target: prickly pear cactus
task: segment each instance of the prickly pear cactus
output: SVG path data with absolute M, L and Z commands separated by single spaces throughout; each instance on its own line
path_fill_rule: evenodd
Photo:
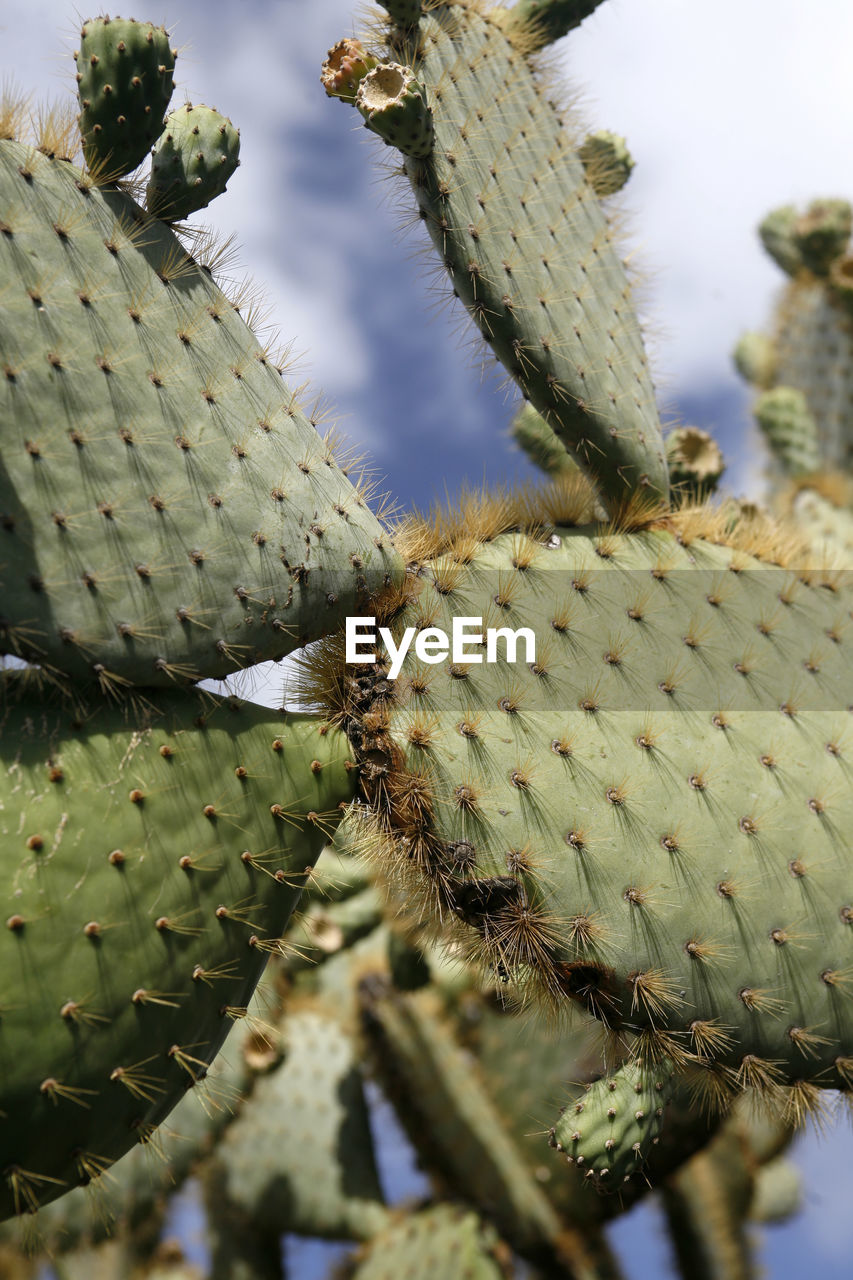
M 240 314 L 241 301 L 227 297 L 166 225 L 146 215 L 129 196 L 26 141 L 0 140 L 0 277 L 3 295 L 0 335 L 0 436 L 4 453 L 0 478 L 0 589 L 3 597 L 0 652 L 12 653 L 112 693 L 129 683 L 151 686 L 224 675 L 262 659 L 277 657 L 334 628 L 399 562 L 381 525 L 367 507 L 365 487 L 352 483 L 331 444 L 323 442 L 295 394 L 284 385 L 274 355 L 261 344 Z
M 275 950 L 310 866 L 338 815 L 338 802 L 349 790 L 346 746 L 340 738 L 320 735 L 312 719 L 273 713 L 238 701 L 220 702 L 188 694 L 148 694 L 148 718 L 128 724 L 123 712 L 106 705 L 84 716 L 7 688 L 3 710 L 2 863 L 7 908 L 0 936 L 0 1055 L 3 1061 L 0 1130 L 4 1164 L 0 1198 L 1 1216 L 26 1212 L 99 1174 L 138 1140 L 144 1140 L 187 1091 L 201 1080 L 235 1019 L 241 1018 L 269 954 Z
M 595 3 L 545 4 L 490 10 L 474 0 L 452 0 L 428 6 L 416 27 L 378 29 L 374 33 L 384 61 L 364 78 L 362 89 L 382 77 L 417 77 L 431 121 L 432 146 L 421 129 L 416 147 L 401 145 L 405 168 L 434 247 L 447 268 L 455 293 L 468 309 L 488 345 L 582 468 L 595 479 L 607 508 L 617 509 L 638 493 L 653 499 L 667 497 L 667 473 L 653 388 L 626 275 L 598 193 L 589 182 L 569 117 L 544 94 L 529 57 L 530 49 L 567 31 L 595 7 Z
M 226 185 L 239 163 L 239 132 L 228 119 L 214 109 L 188 103 L 169 114 L 152 156 L 151 173 L 146 193 L 146 206 L 148 211 L 170 221 L 185 218 L 206 206 L 226 189 Z
M 160 133 L 174 86 L 173 76 L 177 52 L 172 46 L 165 28 L 118 18 L 101 17 L 84 21 L 81 29 L 79 49 L 75 53 L 80 111 L 79 122 L 86 162 L 90 169 L 98 169 L 114 178 L 128 173 L 139 165 Z

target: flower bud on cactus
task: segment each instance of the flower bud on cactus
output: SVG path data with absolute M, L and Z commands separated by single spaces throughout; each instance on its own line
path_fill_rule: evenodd
M 188 103 L 170 114 L 166 122 L 166 128 L 156 144 L 146 196 L 147 209 L 159 217 L 172 221 L 184 218 L 204 207 L 225 190 L 228 181 L 239 164 L 240 133 L 228 119 L 215 110 L 202 105 L 194 106 Z
M 166 29 L 146 23 L 105 17 L 87 21 L 82 25 L 80 48 L 76 52 L 78 93 L 81 109 L 78 119 L 86 162 L 90 169 L 100 167 L 117 177 L 130 172 L 139 165 L 160 133 L 173 88 L 173 76 L 176 53 L 171 47 Z
M 614 194 L 624 187 L 634 167 L 634 161 L 628 150 L 625 138 L 606 129 L 588 135 L 578 151 L 585 170 L 588 181 L 598 196 L 602 197 Z
M 321 72 L 321 81 L 325 89 L 327 96 L 340 98 L 346 101 L 353 101 L 363 77 L 378 65 L 377 59 L 369 55 L 360 41 L 346 38 L 339 41 L 329 51 Z
M 427 101 L 425 91 L 410 69 L 395 63 L 385 63 L 379 65 L 365 76 L 358 88 L 355 104 L 365 119 L 366 126 L 379 135 L 387 145 L 394 146 L 407 156 L 421 158 L 428 156 L 433 147 L 433 130 L 432 113 Z

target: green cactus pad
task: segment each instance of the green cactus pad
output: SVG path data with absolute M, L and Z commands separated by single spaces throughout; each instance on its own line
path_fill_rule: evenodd
M 102 17 L 85 21 L 81 30 L 79 49 L 76 53 L 78 93 L 81 107 L 79 123 L 86 163 L 91 170 L 103 172 L 114 178 L 127 174 L 139 165 L 160 133 L 174 86 L 173 77 L 176 53 L 164 28 L 134 21 Z
M 387 145 L 396 147 L 408 158 L 423 159 L 429 155 L 433 146 L 433 117 L 424 87 L 416 78 L 411 69 L 393 62 L 379 64 L 360 80 L 354 103 L 366 121 L 365 125 L 383 139 Z
M 525 533 L 505 498 L 463 505 L 428 546 L 429 528 L 413 527 L 400 540 L 425 556 L 409 602 L 390 620 L 392 648 L 408 626 L 422 633 L 394 675 L 389 660 L 353 668 L 326 694 L 329 707 L 347 723 L 373 814 L 377 846 L 412 894 L 422 894 L 444 921 L 458 920 L 458 942 L 502 975 L 558 1003 L 569 997 L 612 1026 L 640 1034 L 640 1056 L 694 1057 L 712 1067 L 701 1080 L 719 1102 L 730 1089 L 796 1085 L 790 1106 L 813 1085 L 846 1086 L 853 1067 L 853 1012 L 844 993 L 853 951 L 853 880 L 845 834 L 853 817 L 848 785 L 849 585 L 843 575 L 808 567 L 769 526 L 741 517 L 733 531 L 727 510 L 691 510 L 636 533 L 568 526 L 569 499 L 563 491 L 562 523 L 553 523 L 557 499 L 528 513 Z M 469 641 L 437 661 L 434 628 L 452 635 L 454 618 L 469 618 Z M 498 628 L 533 632 L 535 656 L 522 632 L 510 660 Z M 491 627 L 494 661 L 474 637 Z
M 682 500 L 702 501 L 715 491 L 725 469 L 725 462 L 721 451 L 715 440 L 706 431 L 693 427 L 683 427 L 672 430 L 666 438 L 666 451 L 671 485 Z
M 527 456 L 531 462 L 552 478 L 563 474 L 567 475 L 578 472 L 577 465 L 555 432 L 531 405 L 523 404 L 512 421 L 510 433 L 515 442 Z
M 508 10 L 496 9 L 489 14 L 492 19 L 501 23 L 509 36 L 519 42 L 524 49 L 539 48 L 557 40 L 575 28 L 598 7 L 602 0 L 517 0 Z
M 408 30 L 417 25 L 421 16 L 422 0 L 380 0 L 381 5 L 387 12 L 391 20 L 397 27 Z
M 591 1084 L 580 1098 L 566 1107 L 554 1131 L 552 1142 L 599 1189 L 618 1193 L 620 1185 L 634 1177 L 644 1177 L 645 1166 L 666 1125 L 666 1111 L 671 1101 L 674 1071 L 671 1063 L 664 1062 L 654 1067 L 644 1068 L 629 1064 Z
M 437 1277 L 463 1277 L 467 1280 L 507 1280 L 514 1274 L 510 1255 L 493 1230 L 473 1212 L 447 1205 L 438 1205 L 394 1222 L 378 1234 L 348 1273 L 350 1280 L 399 1280 L 403 1275 L 408 1280 L 433 1280 Z
M 251 995 L 269 952 L 275 949 L 302 885 L 351 787 L 343 741 L 319 732 L 316 720 L 190 694 L 146 694 L 146 718 L 128 723 L 122 711 L 105 705 L 83 717 L 50 705 L 7 678 L 2 718 L 2 860 L 6 902 L 0 934 L 0 1147 L 2 1154 L 0 1217 L 28 1211 L 98 1174 L 151 1130 L 198 1081 Z
M 568 114 L 558 110 L 523 54 L 507 37 L 498 18 L 507 11 L 482 12 L 479 6 L 445 2 L 432 5 L 422 18 L 414 54 L 385 27 L 380 34 L 393 58 L 413 57 L 412 72 L 424 87 L 434 118 L 434 143 L 428 155 L 404 158 L 420 214 L 459 297 L 491 349 L 581 466 L 593 477 L 609 510 L 620 509 L 638 494 L 649 501 L 667 497 L 667 475 L 655 395 L 626 273 L 598 196 L 587 181 Z
M 625 186 L 634 167 L 634 162 L 628 150 L 625 138 L 610 131 L 604 130 L 588 135 L 577 151 L 584 166 L 588 181 L 598 195 L 603 197 L 615 194 Z
M 216 1162 L 224 1169 L 223 1186 L 228 1196 L 263 1236 L 288 1231 L 330 1238 L 368 1239 L 384 1225 L 387 1217 L 376 1169 L 355 1043 L 333 1012 L 322 1007 L 293 1008 L 280 1024 L 285 1059 L 277 1069 L 257 1082 L 250 1105 L 228 1130 L 216 1153 Z
M 735 366 L 743 378 L 758 389 L 765 390 L 772 386 L 776 369 L 776 356 L 772 340 L 765 334 L 750 331 L 743 334 L 737 344 L 733 354 Z
M 226 189 L 227 183 L 239 164 L 240 133 L 228 119 L 215 110 L 202 105 L 186 104 L 166 117 L 164 131 L 154 147 L 151 165 L 151 174 L 146 193 L 146 206 L 149 212 L 170 221 L 182 219 L 205 207 Z
M 123 193 L 95 188 L 76 168 L 14 141 L 0 141 L 0 208 L 5 229 L 0 246 L 0 371 L 0 438 L 4 460 L 0 472 L 0 649 L 112 689 L 218 676 L 266 658 L 275 658 L 337 626 L 399 561 L 367 504 L 313 424 L 239 311 L 164 224 L 149 218 Z
M 816 472 L 821 466 L 821 454 L 818 436 L 818 428 L 803 392 L 789 386 L 778 386 L 761 394 L 754 405 L 755 418 L 773 454 L 789 475 L 798 476 Z

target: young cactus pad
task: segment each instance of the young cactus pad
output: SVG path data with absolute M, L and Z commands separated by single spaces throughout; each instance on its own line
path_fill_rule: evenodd
M 79 49 L 76 53 L 78 93 L 81 108 L 79 122 L 87 165 L 114 178 L 128 173 L 139 165 L 160 133 L 174 86 L 173 73 L 177 55 L 164 28 L 129 20 L 101 17 L 85 21 L 81 29 Z
M 204 207 L 225 190 L 228 181 L 239 164 L 240 133 L 227 118 L 214 109 L 188 103 L 170 114 L 152 155 L 151 174 L 146 193 L 146 206 L 150 212 L 172 221 L 185 218 Z
M 263 659 L 280 657 L 307 640 L 329 632 L 399 563 L 365 498 L 282 379 L 274 358 L 242 319 L 240 299 L 230 300 L 166 225 L 146 215 L 122 191 L 100 188 L 76 167 L 16 140 L 0 142 L 0 289 L 3 295 L 0 336 L 0 421 L 3 461 L 0 471 L 0 648 L 81 679 L 148 685 L 222 675 Z
M 407 63 L 425 92 L 434 134 L 431 150 L 405 153 L 404 165 L 433 244 L 450 275 L 454 291 L 468 309 L 493 352 L 599 488 L 607 509 L 617 510 L 638 492 L 651 499 L 667 496 L 667 475 L 654 392 L 627 278 L 600 199 L 588 181 L 569 120 L 545 93 L 517 33 L 507 36 L 495 12 L 468 1 L 432 4 L 412 31 L 381 28 L 389 66 Z
M 522 522 L 505 495 L 446 514 L 443 534 L 413 522 L 400 546 L 422 566 L 408 602 L 388 608 L 393 646 L 411 626 L 409 651 L 391 680 L 389 660 L 334 676 L 333 651 L 318 659 L 317 684 L 325 680 L 328 709 L 346 724 L 362 764 L 361 781 L 374 813 L 374 839 L 406 883 L 459 925 L 459 941 L 497 972 L 556 1002 L 572 999 L 612 1027 L 635 1036 L 641 1061 L 693 1057 L 710 1067 L 701 1076 L 718 1101 L 737 1088 L 792 1084 L 791 1107 L 817 1085 L 844 1088 L 853 1076 L 853 1016 L 847 990 L 853 944 L 853 880 L 845 835 L 853 818 L 847 775 L 851 691 L 846 620 L 851 602 L 845 578 L 809 569 L 765 526 L 719 511 L 689 511 L 632 533 L 571 526 L 570 494 L 558 491 Z M 419 628 L 452 633 L 454 617 L 473 619 L 461 654 L 424 662 L 410 641 Z M 499 627 L 519 632 L 509 661 Z M 492 628 L 493 658 L 475 638 Z
M 204 1071 L 249 999 L 269 953 L 275 949 L 306 876 L 339 814 L 338 803 L 352 792 L 344 739 L 319 733 L 316 720 L 186 693 L 147 695 L 151 723 L 128 726 L 122 710 L 105 705 L 82 718 L 31 696 L 14 676 L 4 683 L 0 825 L 5 903 L 0 935 L 0 1218 L 28 1211 L 98 1174 L 156 1126 Z

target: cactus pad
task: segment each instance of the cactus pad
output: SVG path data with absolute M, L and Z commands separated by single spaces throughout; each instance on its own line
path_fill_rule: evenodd
M 185 104 L 167 117 L 163 133 L 154 148 L 145 205 L 151 213 L 171 221 L 182 219 L 205 207 L 222 192 L 239 163 L 239 132 L 228 119 L 215 110 L 202 105 Z
M 306 875 L 350 790 L 342 741 L 319 734 L 316 722 L 234 701 L 219 703 L 190 694 L 147 695 L 148 723 L 127 724 L 121 711 L 106 705 L 81 717 L 33 698 L 15 677 L 7 682 L 2 721 L 2 863 L 6 902 L 0 934 L 0 1147 L 2 1154 L 0 1217 L 25 1212 L 94 1177 L 151 1130 L 205 1073 L 234 1018 L 242 1016 L 269 952 L 275 949 Z
M 15 141 L 0 141 L 0 275 L 4 301 L 0 329 L 0 427 L 4 460 L 0 474 L 0 648 L 85 680 L 150 685 L 223 674 L 284 653 L 334 627 L 398 561 L 359 489 L 353 486 L 261 344 L 203 266 L 188 255 L 168 227 L 146 216 L 125 194 L 93 187 L 76 168 Z
M 79 49 L 76 53 L 78 92 L 81 108 L 79 123 L 87 166 L 115 177 L 128 173 L 139 165 L 160 133 L 173 89 L 173 75 L 176 56 L 165 29 L 147 23 L 103 17 L 87 21 L 82 25 Z

